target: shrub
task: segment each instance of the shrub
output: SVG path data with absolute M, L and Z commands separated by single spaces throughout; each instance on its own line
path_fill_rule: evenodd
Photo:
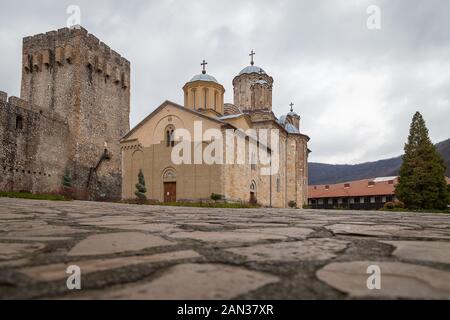
M 222 200 L 223 196 L 222 198 L 222 195 L 213 193 L 211 195 L 211 200 L 217 201 Z
M 395 208 L 405 208 L 405 204 L 401 201 L 397 200 L 393 203 L 395 204 Z
M 291 208 L 296 208 L 297 207 L 297 203 L 294 201 L 289 201 L 288 206 Z
M 395 203 L 393 202 L 386 202 L 384 205 L 384 209 L 387 210 L 391 210 L 395 208 Z

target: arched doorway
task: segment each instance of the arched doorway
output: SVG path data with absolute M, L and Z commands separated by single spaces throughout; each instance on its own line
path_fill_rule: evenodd
M 163 171 L 163 186 L 164 186 L 163 190 L 164 194 L 163 198 L 165 203 L 170 203 L 175 202 L 177 201 L 176 184 L 176 173 L 174 169 L 170 168 Z
M 256 190 L 256 182 L 254 181 L 253 180 L 250 186 L 250 201 L 248 201 L 252 204 L 256 204 L 257 203 Z

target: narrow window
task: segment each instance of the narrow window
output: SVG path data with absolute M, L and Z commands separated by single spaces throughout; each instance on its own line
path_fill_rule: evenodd
M 204 91 L 204 109 L 208 108 L 207 107 L 208 90 L 208 89 L 205 88 Z
M 23 117 L 19 115 L 16 118 L 16 130 L 22 130 L 23 128 Z
M 278 192 L 280 192 L 280 178 L 278 175 L 276 182 L 277 193 Z
M 166 143 L 166 147 L 174 147 L 175 143 L 174 137 L 174 133 L 175 129 L 173 127 L 170 127 L 166 128 L 166 138 L 165 136 Z
M 217 110 L 218 102 L 218 93 L 219 92 L 215 91 L 214 104 L 215 102 L 215 110 Z

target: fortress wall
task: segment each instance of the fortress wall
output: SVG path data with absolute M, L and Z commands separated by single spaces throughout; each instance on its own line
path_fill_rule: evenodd
M 67 146 L 65 142 L 69 134 L 68 127 L 64 120 L 52 115 L 36 106 L 33 106 L 25 100 L 14 97 L 10 97 L 7 101 L 7 94 L 0 91 L 0 139 L 1 143 L 0 154 L 0 191 L 24 191 L 45 193 L 57 191 L 61 183 L 62 175 L 67 162 Z

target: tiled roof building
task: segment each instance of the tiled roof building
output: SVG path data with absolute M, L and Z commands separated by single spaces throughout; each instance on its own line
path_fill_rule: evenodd
M 386 202 L 395 201 L 395 186 L 398 182 L 398 177 L 383 177 L 379 178 L 359 180 L 336 184 L 322 185 L 317 185 L 309 186 L 308 191 L 308 202 L 309 206 L 315 209 L 323 209 L 346 208 L 359 210 L 376 209 L 382 208 Z M 446 178 L 449 186 L 450 184 L 450 178 Z

